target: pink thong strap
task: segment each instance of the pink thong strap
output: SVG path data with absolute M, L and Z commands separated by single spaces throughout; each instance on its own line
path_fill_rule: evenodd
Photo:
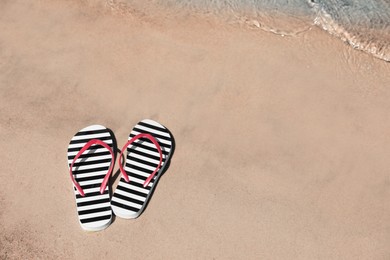
M 159 163 L 155 170 L 153 172 L 145 181 L 142 187 L 146 187 L 150 182 L 160 168 L 162 163 L 162 153 L 161 148 L 159 144 L 155 138 L 151 135 L 146 133 L 142 133 L 135 136 L 129 140 L 128 141 L 124 146 L 121 151 L 119 159 L 119 164 L 120 170 L 126 182 L 130 182 L 129 177 L 123 168 L 122 163 L 122 155 L 126 148 L 132 143 L 136 140 L 144 137 L 150 140 L 156 147 L 159 153 L 160 157 Z
M 73 183 L 80 194 L 80 195 L 84 197 L 85 195 L 84 191 L 83 190 L 74 178 L 73 171 L 74 164 L 76 161 L 82 154 L 84 152 L 90 147 L 95 144 L 100 145 L 107 149 L 110 153 L 112 157 L 112 161 L 109 168 L 108 172 L 106 174 L 100 187 L 100 193 L 103 194 L 108 182 L 110 176 L 113 169 L 114 163 L 113 163 L 115 159 L 114 154 L 110 146 L 108 145 L 104 142 L 98 139 L 93 139 L 89 141 L 88 141 L 77 154 L 74 158 L 71 164 L 70 169 L 70 176 L 73 182 Z

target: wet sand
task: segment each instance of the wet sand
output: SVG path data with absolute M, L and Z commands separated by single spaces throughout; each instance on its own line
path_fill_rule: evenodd
M 2 165 L 0 176 L 0 258 L 11 259 L 74 259 L 111 258 L 156 259 L 388 259 L 390 255 L 390 101 L 390 64 L 353 49 L 315 27 L 295 37 L 282 37 L 247 26 L 227 25 L 210 17 L 174 17 L 156 12 L 155 16 L 133 11 L 113 10 L 86 2 L 66 1 L 6 1 L 0 2 L 0 137 Z M 90 233 L 82 231 L 78 223 L 71 181 L 68 176 L 66 150 L 71 137 L 80 129 L 91 124 L 101 124 L 112 129 L 120 146 L 125 142 L 132 127 L 143 118 L 151 118 L 165 125 L 173 134 L 176 144 L 170 167 L 161 179 L 148 207 L 137 220 L 116 219 L 105 231 Z

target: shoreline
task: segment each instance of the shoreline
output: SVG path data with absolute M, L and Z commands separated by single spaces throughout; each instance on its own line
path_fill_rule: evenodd
M 367 23 L 364 27 L 362 24 L 353 28 L 347 28 L 352 25 L 339 23 L 325 10 L 318 4 L 307 4 L 307 10 L 304 12 L 302 7 L 295 10 L 274 10 L 265 8 L 264 10 L 225 10 L 226 7 L 219 10 L 209 6 L 203 9 L 199 7 L 180 5 L 180 0 L 176 6 L 172 3 L 166 6 L 161 3 L 149 4 L 139 3 L 136 1 L 129 2 L 125 0 L 106 0 L 105 5 L 99 0 L 93 0 L 88 3 L 95 6 L 104 6 L 110 8 L 113 13 L 125 16 L 132 16 L 135 14 L 138 18 L 142 17 L 148 19 L 155 20 L 160 18 L 167 19 L 178 19 L 180 20 L 193 18 L 203 20 L 211 20 L 222 24 L 225 23 L 229 26 L 235 26 L 246 27 L 252 29 L 257 29 L 283 36 L 295 36 L 313 29 L 313 27 L 317 27 L 326 32 L 330 37 L 334 37 L 350 45 L 352 49 L 362 51 L 386 62 L 390 61 L 389 39 L 387 36 L 386 28 L 377 29 L 378 24 L 373 24 L 371 29 Z M 371 19 L 378 19 L 378 16 Z

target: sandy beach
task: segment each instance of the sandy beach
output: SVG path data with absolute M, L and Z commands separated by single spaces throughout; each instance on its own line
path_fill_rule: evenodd
M 173 17 L 157 10 L 152 15 L 83 1 L 0 1 L 0 157 L 2 161 L 0 176 L 0 259 L 333 259 L 390 259 L 390 64 L 354 49 L 315 27 L 294 37 L 276 35 L 248 25 L 229 25 L 213 17 L 181 16 Z M 125 143 L 132 127 L 145 117 L 155 120 L 168 127 L 175 139 L 176 147 L 168 170 L 161 179 L 145 212 L 135 220 L 116 219 L 105 231 L 84 233 L 78 222 L 74 196 L 67 166 L 67 145 L 77 130 L 92 124 L 102 124 L 112 130 L 120 147 Z

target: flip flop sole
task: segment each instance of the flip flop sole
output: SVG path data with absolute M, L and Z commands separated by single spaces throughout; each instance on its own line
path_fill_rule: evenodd
M 122 176 L 114 193 L 111 202 L 112 209 L 116 216 L 127 219 L 136 218 L 142 213 L 151 197 L 159 179 L 164 171 L 165 167 L 168 163 L 172 152 L 173 139 L 168 130 L 160 124 L 150 119 L 146 119 L 139 122 L 132 130 L 129 136 L 129 140 L 139 134 L 144 133 L 152 135 L 157 141 L 161 148 L 162 156 L 162 162 L 161 167 L 146 187 L 143 186 L 144 182 L 153 172 L 159 164 L 160 155 L 155 145 L 149 139 L 143 138 L 134 141 L 127 149 L 127 154 L 124 168 L 129 177 L 129 184 Z
M 73 175 L 86 195 L 82 196 L 73 185 L 79 221 L 82 228 L 87 231 L 97 231 L 102 230 L 110 225 L 112 218 L 112 212 L 110 204 L 110 198 L 109 185 L 107 185 L 103 193 L 100 193 L 100 187 L 106 174 L 112 162 L 112 156 L 107 148 L 97 145 L 93 145 L 84 152 L 76 161 L 73 167 Z M 114 139 L 111 133 L 106 127 L 99 125 L 91 125 L 79 131 L 71 140 L 68 147 L 68 168 L 70 166 L 77 153 L 84 147 L 86 143 L 93 139 L 97 139 L 102 141 L 108 145 L 114 151 Z

